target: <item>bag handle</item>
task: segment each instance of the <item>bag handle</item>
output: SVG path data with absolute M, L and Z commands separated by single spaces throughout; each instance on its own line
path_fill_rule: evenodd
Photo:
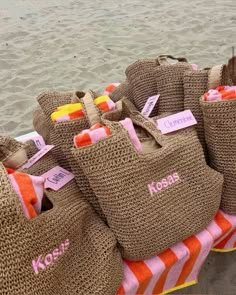
M 170 63 L 169 64 L 168 59 L 177 60 L 179 62 L 188 62 L 188 60 L 186 58 L 182 57 L 175 57 L 171 55 L 167 55 L 168 54 L 164 55 L 159 55 L 156 60 L 159 64 L 160 65 L 169 65 Z
M 208 89 L 213 89 L 220 85 L 221 85 L 222 76 L 225 65 L 216 65 L 211 68 L 208 75 Z
M 89 90 L 81 100 L 84 106 L 84 109 L 86 113 L 88 119 L 90 123 L 90 126 L 95 125 L 93 124 L 100 123 L 101 121 L 101 117 L 99 109 L 95 106 L 94 101 L 95 92 L 94 94 L 93 91 Z
M 228 71 L 233 85 L 236 85 L 236 56 L 233 56 L 233 57 L 229 59 L 228 64 Z
M 160 130 L 156 127 L 154 121 L 145 117 L 140 113 L 139 113 L 133 105 L 127 98 L 124 98 L 120 101 L 122 101 L 122 109 L 117 110 L 112 112 L 106 113 L 102 116 L 102 122 L 112 130 L 117 132 L 124 131 L 124 130 L 123 126 L 118 122 L 123 112 L 123 114 L 131 119 L 133 123 L 141 127 L 145 130 L 151 135 L 153 136 L 153 137 L 159 145 L 163 146 L 167 145 L 167 143 L 173 140 L 173 138 L 166 135 L 163 135 Z

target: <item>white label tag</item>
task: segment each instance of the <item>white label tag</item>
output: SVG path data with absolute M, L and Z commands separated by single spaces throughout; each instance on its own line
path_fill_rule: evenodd
M 187 110 L 168 116 L 157 120 L 157 128 L 164 134 L 170 133 L 187 127 L 197 124 L 197 122 L 195 118 L 190 110 Z
M 141 114 L 147 117 L 149 117 L 149 115 L 150 115 L 158 100 L 160 96 L 160 94 L 154 96 L 152 96 L 148 98 L 141 112 Z

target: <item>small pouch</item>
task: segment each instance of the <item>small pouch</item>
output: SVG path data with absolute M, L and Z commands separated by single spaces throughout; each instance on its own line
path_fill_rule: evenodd
M 99 218 L 88 203 L 80 196 L 77 186 L 73 180 L 58 191 L 45 190 L 45 194 L 52 204 L 52 209 L 42 213 L 33 219 L 27 219 L 24 215 L 18 198 L 12 187 L 4 167 L 0 162 L 0 204 L 1 232 L 0 255 L 1 283 L 6 294 L 17 295 L 21 294 L 31 295 L 33 290 L 34 294 L 40 295 L 51 294 L 65 295 L 104 294 L 108 295 L 115 294 L 122 281 L 122 259 L 116 246 L 117 242 L 113 233 Z
M 94 124 L 100 122 L 100 119 L 102 112 L 94 103 L 94 99 L 99 96 L 92 91 L 88 91 L 83 97 L 76 95 L 70 98 L 72 102 L 81 102 L 83 106 L 83 110 L 85 114 L 85 117 L 56 123 L 50 122 L 52 127 L 51 136 L 51 143 L 60 148 L 61 152 L 63 156 L 63 163 L 62 167 L 70 171 L 72 171 L 75 176 L 78 186 L 82 194 L 90 203 L 96 211 L 104 220 L 105 218 L 95 195 L 91 188 L 89 183 L 87 179 L 79 165 L 74 161 L 74 158 L 71 152 L 71 148 L 75 145 L 73 141 L 75 135 L 76 135 L 83 130 L 88 128 Z M 47 110 L 47 115 L 50 119 L 51 112 Z M 43 105 L 43 103 L 40 98 L 40 104 Z M 52 150 L 53 154 L 55 152 Z M 46 109 L 46 103 L 45 106 Z
M 137 112 L 130 110 L 128 101 L 124 99 L 122 109 L 114 112 L 107 113 L 102 116 L 102 121 L 111 131 L 111 135 L 92 145 L 73 150 L 74 157 L 86 175 L 93 190 L 107 219 L 108 224 L 117 237 L 123 257 L 132 260 L 141 260 L 153 256 L 180 241 L 204 229 L 213 218 L 219 207 L 222 189 L 223 178 L 221 174 L 208 167 L 205 162 L 201 146 L 194 131 L 184 132 L 183 136 L 178 132 L 168 135 L 162 135 L 151 120 L 147 119 Z M 141 153 L 136 150 L 131 141 L 127 132 L 118 121 L 129 116 L 133 124 L 143 130 L 147 137 L 152 138 L 155 143 L 149 151 Z

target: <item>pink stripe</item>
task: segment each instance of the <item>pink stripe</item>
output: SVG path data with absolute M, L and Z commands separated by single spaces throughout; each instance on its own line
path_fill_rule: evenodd
M 59 117 L 55 120 L 57 123 L 70 120 L 70 119 L 69 115 L 64 115 L 60 117 Z
M 136 294 L 137 291 L 139 286 L 139 283 L 136 277 L 125 262 L 124 262 L 123 266 L 124 266 L 123 276 L 123 280 L 122 284 L 125 291 L 125 295 L 132 295 Z
M 221 229 L 214 220 L 207 226 L 207 229 L 210 233 L 215 241 L 217 239 L 222 235 L 222 231 Z
M 198 257 L 193 268 L 186 281 L 187 282 L 193 281 L 198 279 L 198 275 L 203 263 L 206 259 L 213 245 L 213 239 L 211 235 L 207 230 L 204 230 L 196 235 L 195 235 L 201 244 L 201 249 Z
M 110 110 L 115 110 L 116 108 L 116 106 L 114 102 L 113 102 L 110 98 L 107 102 L 108 105 Z
M 161 275 L 164 271 L 166 269 L 165 265 L 161 259 L 157 256 L 153 257 L 144 261 L 147 265 L 153 274 L 152 278 L 151 278 L 147 287 L 145 291 L 145 294 L 153 294 L 153 290 Z
M 142 147 L 138 137 L 134 128 L 133 123 L 130 118 L 127 118 L 121 121 L 120 122 L 124 128 L 128 131 L 129 136 L 132 143 L 135 147 L 138 152 L 142 152 Z
M 166 284 L 165 282 L 164 290 L 167 290 L 174 287 L 176 284 L 182 272 L 183 267 L 186 261 L 189 259 L 190 255 L 189 251 L 185 245 L 181 242 L 171 248 L 178 258 L 177 262 L 172 266 L 170 270 L 166 279 Z
M 103 138 L 107 137 L 107 135 L 104 129 L 104 128 L 101 127 L 101 128 L 96 129 L 89 132 L 89 133 L 92 143 L 96 143 L 97 142 Z
M 10 180 L 12 186 L 19 199 L 22 206 L 22 209 L 24 214 L 27 218 L 31 217 L 29 215 L 29 213 L 26 207 L 21 194 L 17 183 L 15 180 L 14 176 L 11 174 L 8 175 L 8 176 Z
M 44 193 L 44 184 L 45 180 L 44 178 L 39 176 L 35 176 L 29 175 L 29 176 L 32 180 L 33 185 L 37 198 L 37 203 L 33 205 L 33 206 L 35 210 L 38 215 L 41 213 L 42 205 L 42 201 Z
M 235 227 L 236 227 L 236 215 L 230 215 L 225 213 L 221 210 L 220 209 L 221 214 Z
M 234 245 L 236 241 L 236 231 L 233 235 L 226 244 L 225 243 L 224 249 L 229 249 L 234 248 Z
M 218 240 L 214 242 L 213 247 L 217 246 L 218 244 L 226 238 L 227 238 L 228 235 L 233 231 L 234 231 L 234 228 L 231 228 L 228 232 L 223 235 L 220 239 L 216 239 Z

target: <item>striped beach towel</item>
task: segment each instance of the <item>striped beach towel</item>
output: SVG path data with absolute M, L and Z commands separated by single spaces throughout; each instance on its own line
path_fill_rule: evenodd
M 83 118 L 85 115 L 82 103 L 70 103 L 72 104 L 68 104 L 57 107 L 57 108 L 51 115 L 51 120 L 55 123 L 71 120 L 78 118 Z M 101 111 L 106 112 L 110 111 L 115 110 L 115 104 L 107 95 L 103 95 L 96 98 L 95 97 L 94 103 Z
M 200 270 L 211 249 L 223 252 L 231 251 L 236 249 L 236 216 L 227 215 L 221 211 L 219 211 L 209 226 L 201 232 L 183 241 L 152 258 L 142 261 L 135 262 L 126 260 L 124 262 L 124 278 L 121 286 L 116 295 L 134 295 L 143 294 L 148 295 L 165 294 L 197 283 Z
M 44 191 L 44 187 L 45 179 L 40 176 L 35 176 L 20 172 L 14 170 L 10 168 L 6 168 L 10 182 L 15 192 L 19 198 L 22 208 L 24 214 L 28 219 L 32 219 L 41 213 L 42 202 Z

